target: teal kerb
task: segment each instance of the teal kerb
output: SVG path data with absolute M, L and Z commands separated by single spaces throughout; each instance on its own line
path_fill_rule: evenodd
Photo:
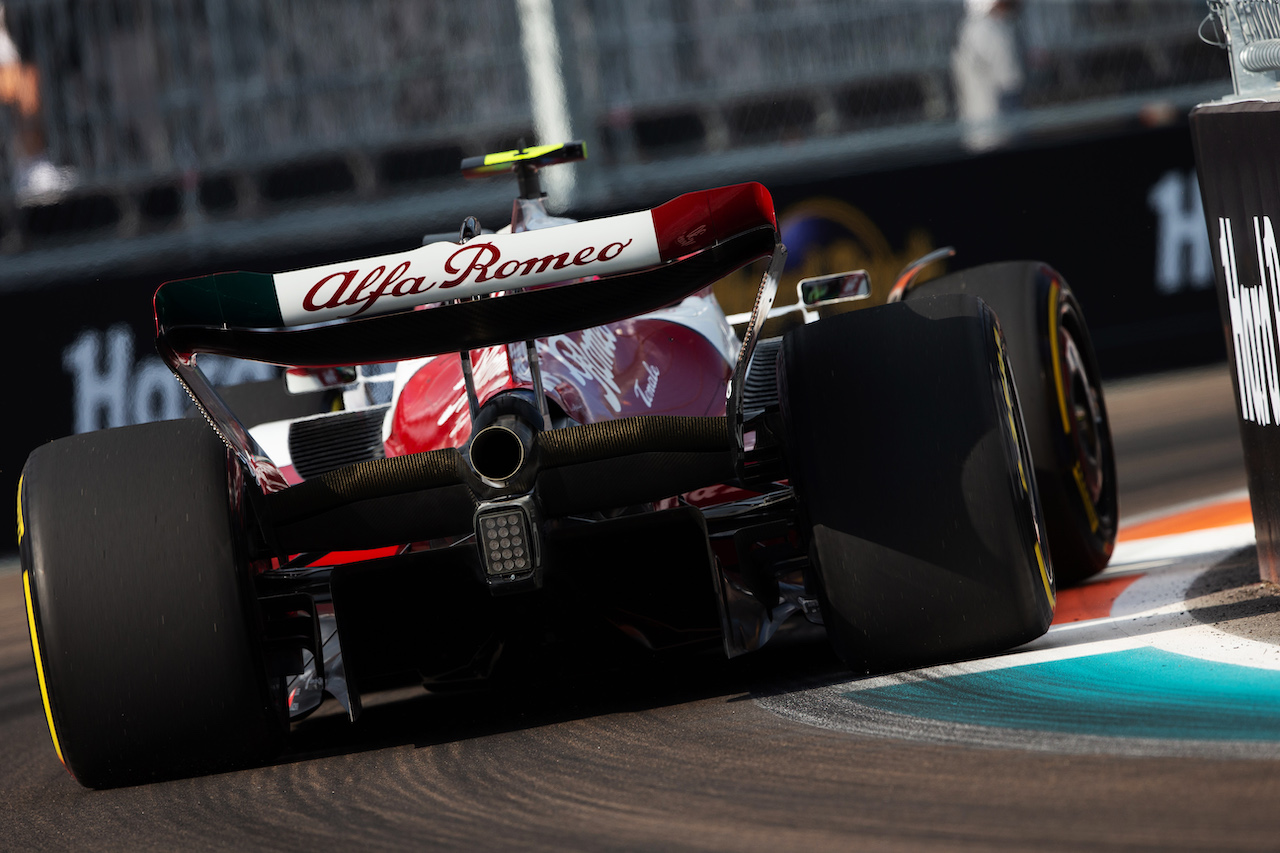
M 157 290 L 155 301 L 156 316 L 160 330 L 183 326 L 246 328 L 278 328 L 284 325 L 271 274 L 246 272 L 230 272 L 166 283 Z
M 1096 736 L 1188 740 L 1280 741 L 1280 671 L 1214 662 L 1151 648 L 1136 649 L 848 692 L 843 697 L 863 706 L 912 717 L 982 726 Z

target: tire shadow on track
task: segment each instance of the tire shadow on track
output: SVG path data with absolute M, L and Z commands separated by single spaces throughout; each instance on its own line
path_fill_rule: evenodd
M 756 696 L 761 706 L 789 720 L 856 735 L 984 747 L 1075 754 L 1262 759 L 1280 758 L 1280 609 L 1280 589 L 1257 581 L 1256 550 L 1252 547 L 1185 558 L 1162 568 L 1136 574 L 1103 616 L 1055 625 L 1046 636 L 1004 655 L 863 679 L 820 679 L 798 682 Z M 1117 581 L 1114 575 L 1094 582 L 1099 587 Z M 1088 584 L 1063 595 L 1088 591 Z
M 524 662 L 519 672 L 496 678 L 492 684 L 467 692 L 429 692 L 415 685 L 368 696 L 357 723 L 350 723 L 344 710 L 331 698 L 312 716 L 293 724 L 285 752 L 273 765 L 399 746 L 427 747 L 617 714 L 635 713 L 717 699 L 733 702 L 750 700 L 762 691 L 783 690 L 798 679 L 837 681 L 851 675 L 822 638 L 786 643 L 730 661 L 714 653 L 675 659 L 648 659 L 605 670 L 573 671 L 573 661 L 548 656 Z

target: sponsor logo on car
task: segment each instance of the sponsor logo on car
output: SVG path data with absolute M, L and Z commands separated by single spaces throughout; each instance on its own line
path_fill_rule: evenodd
M 643 367 L 647 375 L 646 384 L 642 387 L 638 379 L 634 381 L 633 389 L 635 394 L 647 407 L 652 408 L 660 374 L 660 369 L 643 361 Z
M 531 232 L 491 235 L 462 244 L 435 243 L 403 253 L 276 274 L 274 282 L 284 323 L 291 325 L 410 309 L 419 305 L 580 278 L 628 271 L 656 264 L 661 261 L 651 215 L 643 212 Z
M 614 336 L 607 327 L 592 327 L 577 333 L 555 336 L 547 339 L 547 349 L 568 369 L 575 382 L 584 383 L 593 380 L 598 383 L 601 395 L 611 410 L 616 413 L 621 411 L 621 389 L 617 381 L 616 358 L 617 345 Z

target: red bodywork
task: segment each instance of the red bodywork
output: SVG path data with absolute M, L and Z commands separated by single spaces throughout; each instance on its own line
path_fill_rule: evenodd
M 727 389 L 733 367 L 719 349 L 696 330 L 670 319 L 642 316 L 536 341 L 543 383 L 549 402 L 577 424 L 643 414 L 697 416 L 725 415 Z M 460 356 L 443 354 L 424 363 L 405 384 L 393 407 L 390 433 L 384 444 L 386 457 L 463 446 L 470 437 L 471 426 Z M 533 388 L 523 344 L 512 344 L 471 351 L 476 393 L 481 405 L 503 390 Z M 723 485 L 700 489 L 683 497 L 692 505 L 706 507 L 741 500 L 757 493 Z M 391 556 L 402 549 L 398 545 L 378 549 L 328 554 L 326 562 L 334 565 Z M 280 469 L 291 484 L 303 480 L 290 464 Z M 676 495 L 654 505 L 654 510 L 671 508 L 679 503 Z M 709 287 L 693 299 L 713 300 Z M 736 562 L 731 551 L 720 554 L 721 561 Z
M 543 387 L 555 422 L 585 424 L 638 415 L 724 416 L 728 388 L 733 371 L 731 336 L 709 286 L 687 299 L 700 308 L 700 321 L 665 310 L 541 339 L 536 342 Z M 385 456 L 391 457 L 465 446 L 471 434 L 471 420 L 460 355 L 444 354 L 423 361 L 402 384 L 394 401 L 384 443 Z M 683 258 L 766 222 L 777 226 L 770 196 L 760 184 L 745 184 L 683 195 L 651 211 L 658 250 L 663 263 Z M 471 350 L 473 377 L 480 407 L 503 391 L 534 388 L 523 342 Z M 703 507 L 741 500 L 755 493 L 725 486 L 703 489 L 685 498 L 693 505 Z M 327 562 L 338 563 L 369 559 L 398 550 L 394 547 L 329 555 Z M 280 472 L 291 485 L 302 480 L 292 465 L 283 465 Z M 677 504 L 677 495 L 654 504 L 655 510 Z
M 727 384 L 732 370 L 722 354 L 698 332 L 670 320 L 641 317 L 537 341 L 544 387 L 549 400 L 574 422 L 587 423 L 642 414 L 707 416 L 724 414 Z M 390 456 L 461 446 L 471 433 L 460 357 L 440 356 L 423 365 L 405 385 L 396 404 L 385 452 Z M 471 352 L 477 394 L 481 405 L 503 390 L 532 387 L 523 345 L 508 345 Z
M 590 423 L 621 417 L 650 414 L 698 416 L 723 415 L 732 367 L 718 348 L 695 330 L 669 319 L 642 316 L 539 340 L 537 345 L 546 397 L 575 423 Z M 469 438 L 470 425 L 459 356 L 438 356 L 425 365 L 407 383 L 398 399 L 385 449 L 388 456 L 460 446 Z M 652 210 L 657 245 L 664 261 L 679 258 L 766 221 L 776 225 L 771 197 L 759 183 L 686 194 Z M 515 344 L 471 352 L 477 396 L 481 405 L 502 390 L 533 387 L 523 347 Z M 709 287 L 695 298 L 712 299 Z

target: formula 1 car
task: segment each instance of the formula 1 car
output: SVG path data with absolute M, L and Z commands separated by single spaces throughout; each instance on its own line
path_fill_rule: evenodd
M 524 149 L 463 161 L 469 175 L 515 170 L 521 183 L 510 227 L 489 234 L 468 216 L 458 237 L 385 256 L 268 275 L 240 271 L 166 283 L 155 293 L 156 346 L 204 416 L 67 437 L 34 450 L 19 482 L 18 534 L 33 653 L 53 743 L 66 768 L 85 786 L 102 787 L 243 766 L 271 758 L 290 726 L 332 695 L 357 719 L 363 695 L 409 681 L 440 690 L 483 682 L 523 647 L 598 644 L 605 635 L 661 655 L 692 648 L 750 653 L 793 626 L 818 626 L 853 670 L 879 671 L 995 653 L 1042 635 L 1053 617 L 1056 572 L 1076 579 L 1103 567 L 1115 537 L 1114 467 L 1104 407 L 1085 322 L 1064 280 L 1044 264 L 1017 263 L 967 270 L 913 287 L 918 263 L 877 299 L 864 271 L 802 280 L 797 306 L 770 310 L 786 258 L 769 192 L 753 183 L 689 193 L 652 209 L 577 223 L 547 215 L 537 170 L 584 156 L 579 143 Z M 283 365 L 295 396 L 211 387 L 197 363 L 205 352 Z M 725 274 L 768 260 L 740 339 L 709 288 Z M 803 318 L 782 336 L 762 337 L 767 317 L 788 311 Z

